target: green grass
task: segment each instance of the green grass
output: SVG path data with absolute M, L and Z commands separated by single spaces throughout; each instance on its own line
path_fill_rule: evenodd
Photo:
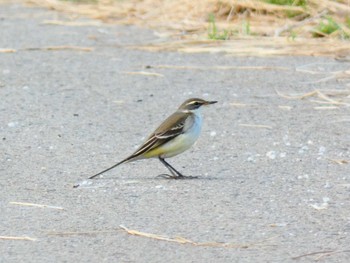
M 331 34 L 336 31 L 340 29 L 339 25 L 330 17 L 327 17 L 326 22 L 325 21 L 321 21 L 320 24 L 315 28 L 319 31 L 325 34 Z
M 350 17 L 347 17 L 345 20 L 345 24 L 349 29 L 350 27 Z
M 337 36 L 342 39 L 350 39 L 350 35 L 341 28 L 343 24 L 339 24 L 330 16 L 328 16 L 319 23 L 315 28 L 315 32 L 313 33 L 313 37 L 323 37 L 326 35 L 330 35 L 333 33 L 338 32 Z M 305 9 L 308 8 L 308 0 L 264 0 L 264 2 L 271 4 L 279 5 L 292 6 L 297 6 L 301 7 Z M 300 12 L 290 11 L 286 11 L 285 13 L 287 17 L 292 18 L 300 14 Z M 350 17 L 347 17 L 343 25 L 350 28 Z M 295 32 L 291 32 L 290 37 L 294 40 L 296 36 Z
M 242 34 L 245 35 L 251 35 L 251 33 L 250 22 L 248 21 L 243 21 L 242 26 Z
M 297 6 L 305 8 L 307 7 L 307 0 L 263 0 L 267 3 L 278 5 L 293 6 Z M 300 12 L 292 11 L 285 11 L 285 15 L 286 13 L 287 17 L 292 18 L 301 14 Z
M 313 33 L 314 38 L 315 37 L 320 37 L 324 36 L 321 34 L 327 35 L 329 35 L 337 31 L 340 33 L 340 37 L 343 39 L 349 39 L 350 37 L 350 35 L 345 32 L 341 27 L 332 17 L 328 16 L 323 20 L 316 26 L 315 31 L 317 31 Z M 345 23 L 346 27 L 347 25 L 350 21 L 346 21 Z M 322 34 L 317 33 L 319 32 L 323 33 Z
M 303 7 L 307 5 L 307 0 L 266 0 L 264 1 L 271 4 L 280 5 L 297 6 L 303 6 Z
M 214 14 L 210 14 L 209 17 L 208 37 L 209 39 L 216 40 L 228 40 L 229 38 L 232 34 L 233 33 L 227 30 L 219 31 L 219 30 L 216 25 L 215 18 Z
M 297 33 L 294 31 L 290 31 L 290 34 L 288 38 L 294 41 L 297 37 Z

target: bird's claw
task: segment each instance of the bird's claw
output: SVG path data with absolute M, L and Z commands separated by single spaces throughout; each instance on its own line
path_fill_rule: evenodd
M 161 174 L 157 176 L 157 178 L 160 177 L 158 178 L 171 179 L 177 180 L 186 179 L 195 179 L 199 177 L 197 176 L 191 176 L 177 175 Z

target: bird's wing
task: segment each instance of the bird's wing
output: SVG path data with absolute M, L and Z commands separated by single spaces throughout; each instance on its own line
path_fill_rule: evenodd
M 131 156 L 126 159 L 130 160 L 133 159 L 159 146 L 164 144 L 175 137 L 184 132 L 184 128 L 187 118 L 190 117 L 191 113 L 176 112 L 170 116 L 150 135 L 143 145 L 139 146 L 141 147 L 135 151 Z

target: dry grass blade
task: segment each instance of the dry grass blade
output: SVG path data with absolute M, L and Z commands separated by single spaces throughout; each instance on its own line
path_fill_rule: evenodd
M 311 256 L 318 255 L 320 255 L 315 258 L 315 261 L 317 261 L 323 258 L 324 257 L 339 253 L 343 253 L 350 252 L 350 250 L 328 250 L 324 251 L 320 251 L 314 252 L 309 253 L 294 257 L 291 258 L 295 260 L 298 259 L 302 259 L 300 258 Z
M 315 21 L 315 20 L 325 16 L 328 12 L 328 10 L 323 10 L 322 12 L 310 18 L 300 21 L 297 22 L 292 24 L 293 25 L 286 25 L 281 28 L 276 29 L 275 32 L 274 36 L 276 37 L 280 36 L 283 32 L 287 32 L 295 28 L 300 27 Z
M 36 207 L 43 208 L 55 209 L 60 210 L 64 210 L 64 208 L 62 207 L 47 205 L 37 204 L 33 203 L 21 202 L 9 202 L 9 204 L 24 206 Z
M 132 75 L 142 75 L 151 76 L 164 77 L 164 75 L 159 73 L 151 72 L 140 71 L 136 72 L 130 72 L 124 71 L 120 73 L 122 73 Z
M 334 250 L 329 250 L 325 251 L 320 251 L 303 254 L 295 257 L 292 257 L 293 260 L 294 258 L 294 260 L 309 256 L 320 254 L 329 253 L 334 252 Z
M 153 239 L 166 241 L 169 242 L 174 242 L 183 244 L 188 243 L 195 243 L 190 240 L 184 238 L 178 237 L 172 238 L 165 236 L 148 233 L 142 232 L 135 230 L 129 229 L 124 226 L 120 225 L 120 228 L 127 232 L 128 234 L 132 235 L 145 237 Z
M 266 125 L 249 124 L 239 124 L 239 126 L 244 127 L 260 128 L 272 129 L 272 126 Z
M 90 47 L 71 46 L 70 46 L 50 46 L 46 47 L 42 47 L 26 48 L 20 50 L 33 51 L 40 50 L 51 51 L 68 50 L 80 51 L 89 52 L 94 51 L 94 48 Z
M 316 0 L 305 1 L 305 6 L 299 5 L 302 1 L 294 1 L 294 5 L 283 5 L 271 4 L 261 0 L 224 0 L 220 1 L 204 0 L 195 0 L 191 1 L 183 0 L 174 1 L 150 0 L 108 1 L 98 0 L 95 4 L 79 3 L 78 7 L 75 2 L 54 0 L 26 0 L 32 4 L 42 6 L 50 9 L 81 16 L 81 15 L 111 23 L 133 24 L 153 28 L 161 35 L 167 35 L 166 43 L 157 43 L 134 47 L 151 51 L 166 50 L 173 50 L 185 52 L 227 52 L 239 56 L 312 55 L 339 57 L 348 51 L 348 41 L 342 41 L 350 36 L 350 31 L 345 20 L 346 14 L 350 12 L 350 6 L 346 1 Z M 219 33 L 225 32 L 232 41 L 213 41 L 209 44 L 204 39 L 210 38 L 208 32 L 212 25 L 208 18 L 211 13 L 215 16 L 215 24 Z M 329 17 L 333 18 L 336 27 L 334 33 L 323 32 L 318 27 L 326 22 Z M 314 38 L 316 31 L 321 38 Z
M 280 105 L 277 107 L 283 110 L 290 110 L 293 108 L 290 106 L 284 105 Z
M 0 49 L 0 53 L 14 53 L 17 51 L 14 49 Z
M 69 231 L 59 232 L 51 231 L 47 233 L 47 235 L 54 236 L 72 236 L 81 235 L 86 236 L 102 234 L 114 233 L 118 230 L 108 230 L 106 231 Z
M 313 96 L 318 93 L 316 92 L 318 91 L 313 91 L 308 93 L 302 94 L 304 95 L 300 95 L 294 96 L 286 95 L 282 93 L 275 88 L 276 93 L 281 97 L 283 98 L 290 99 L 302 99 Z
M 324 78 L 318 79 L 320 80 L 313 81 L 303 82 L 306 83 L 310 84 L 313 83 L 313 84 L 318 83 L 326 82 L 328 81 L 336 78 L 336 75 L 330 75 L 332 76 L 328 76 Z
M 327 257 L 335 254 L 344 253 L 349 253 L 350 251 L 350 250 L 339 250 L 337 251 L 336 251 L 325 253 L 321 255 L 320 255 L 314 260 L 317 261 L 318 261 L 325 257 Z
M 284 67 L 261 66 L 211 66 L 207 67 L 203 66 L 190 66 L 170 65 L 158 65 L 156 66 L 149 66 L 152 68 L 160 68 L 169 69 L 188 70 L 291 70 L 290 68 Z
M 345 104 L 343 103 L 338 102 L 336 103 L 327 101 L 317 100 L 310 99 L 309 101 L 312 102 L 320 104 L 325 104 L 323 105 L 332 104 Z
M 209 52 L 213 53 L 218 52 L 225 52 L 237 56 L 250 56 L 252 55 L 260 57 L 273 56 L 298 55 L 313 56 L 333 56 L 348 49 L 348 42 L 343 42 L 335 43 L 335 41 L 325 39 L 321 42 L 316 39 L 299 38 L 292 41 L 284 37 L 237 37 L 233 40 L 222 41 L 206 40 L 184 40 L 144 44 L 145 45 L 130 46 L 130 48 L 154 52 L 161 51 L 175 51 L 187 53 L 200 53 Z
M 18 237 L 20 236 L 0 236 L 0 240 L 16 240 L 31 241 L 36 241 L 36 239 L 34 238 L 32 238 L 24 236 Z
M 346 70 L 334 71 L 327 72 L 319 70 L 316 70 L 306 69 L 311 66 L 315 66 L 318 64 L 324 65 L 325 66 L 334 64 L 336 63 L 310 63 L 296 68 L 296 71 L 299 72 L 311 74 L 316 75 L 316 74 L 320 75 L 329 74 L 329 76 L 313 81 L 303 82 L 306 83 L 320 83 L 335 79 L 338 80 L 349 79 L 350 77 L 350 70 Z M 336 89 L 335 92 L 339 92 Z
M 281 97 L 288 99 L 294 99 L 292 100 L 298 99 L 302 100 L 306 98 L 311 98 L 309 97 L 317 96 L 317 97 L 322 100 L 313 100 L 311 99 L 308 101 L 320 104 L 332 105 L 334 106 L 313 107 L 318 110 L 331 109 L 336 109 L 340 108 L 336 106 L 349 106 L 350 104 L 350 103 L 343 102 L 339 100 L 336 100 L 329 97 L 333 96 L 331 97 L 340 96 L 345 96 L 350 95 L 350 91 L 348 91 L 348 93 L 342 91 L 326 92 L 328 91 L 321 92 L 321 91 L 316 89 L 316 90 L 300 95 L 294 96 L 286 95 L 282 93 L 275 88 L 276 93 Z
M 340 71 L 335 73 L 335 78 L 338 79 L 349 79 L 350 77 L 350 70 L 346 70 L 344 71 Z
M 325 210 L 329 208 L 329 207 L 328 203 L 323 203 L 321 204 L 310 204 L 310 207 L 314 208 L 314 209 L 319 211 L 321 210 Z
M 338 101 L 336 101 L 330 98 L 319 90 L 316 90 L 317 92 L 318 97 L 332 104 L 344 104 Z
M 74 21 L 70 21 L 52 20 L 46 20 L 41 24 L 49 25 L 53 25 L 70 26 L 78 27 L 83 26 L 101 26 L 101 22 L 97 21 L 86 21 L 82 22 Z
M 237 102 L 233 102 L 229 104 L 234 107 L 255 107 L 260 105 L 257 104 L 249 104 Z
M 334 163 L 341 165 L 345 164 L 349 164 L 350 162 L 349 160 L 339 159 L 335 159 L 327 158 L 328 160 Z
M 235 244 L 231 243 L 209 242 L 195 242 L 191 240 L 181 237 L 171 237 L 149 233 L 139 231 L 126 228 L 125 226 L 120 225 L 119 227 L 127 233 L 131 235 L 144 237 L 168 242 L 172 242 L 182 244 L 189 244 L 195 246 L 214 247 L 235 248 L 248 248 L 252 246 L 256 246 L 271 239 L 271 238 L 263 240 L 262 241 L 250 244 Z
M 242 8 L 246 8 L 261 11 L 266 11 L 268 10 L 269 12 L 284 11 L 282 12 L 288 11 L 301 12 L 305 12 L 305 10 L 301 7 L 293 6 L 275 5 L 254 0 L 247 0 L 243 1 L 239 0 L 234 0 L 232 4 L 234 4 Z M 227 1 L 221 1 L 224 3 L 229 1 L 225 0 Z
M 321 106 L 319 107 L 314 107 L 315 110 L 332 110 L 339 109 L 339 107 L 335 106 Z

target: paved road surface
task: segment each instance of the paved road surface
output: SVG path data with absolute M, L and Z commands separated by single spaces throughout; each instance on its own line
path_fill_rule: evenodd
M 315 57 L 239 58 L 224 54 L 182 54 L 174 52 L 152 53 L 130 49 L 126 46 L 158 40 L 154 32 L 130 26 L 107 25 L 87 26 L 62 26 L 45 23 L 53 20 L 70 21 L 68 16 L 43 9 L 26 7 L 18 4 L 2 4 L 0 8 L 0 49 L 15 49 L 16 53 L 0 53 L 0 132 L 1 144 L 0 173 L 0 236 L 32 237 L 36 241 L 0 240 L 0 262 L 312 262 L 323 253 L 292 260 L 297 256 L 314 252 L 348 250 L 321 258 L 321 262 L 348 262 L 350 257 L 350 164 L 338 164 L 332 160 L 350 160 L 349 106 L 314 102 L 325 100 L 316 96 L 293 100 L 277 94 L 276 89 L 285 95 L 302 94 L 318 89 L 326 95 L 326 90 L 349 90 L 349 80 L 323 79 L 332 76 L 329 72 L 348 70 L 350 63 Z M 155 178 L 166 170 L 157 159 L 124 165 L 106 174 L 103 179 L 87 182 L 81 188 L 73 189 L 72 185 L 113 164 L 130 154 L 161 121 L 190 96 L 220 101 L 203 112 L 205 124 L 199 141 L 189 152 L 168 161 L 185 174 L 201 176 L 198 180 L 174 181 Z M 120 224 L 130 229 L 174 238 L 180 237 L 201 243 L 210 242 L 229 243 L 233 246 L 184 244 L 131 235 L 121 229 Z M 59 46 L 91 47 L 92 51 L 46 49 Z M 25 206 L 11 202 L 23 202 L 53 206 L 57 208 Z M 330 99 L 350 102 L 348 98 L 337 96 Z M 129 73 L 142 71 L 157 73 L 152 75 Z

